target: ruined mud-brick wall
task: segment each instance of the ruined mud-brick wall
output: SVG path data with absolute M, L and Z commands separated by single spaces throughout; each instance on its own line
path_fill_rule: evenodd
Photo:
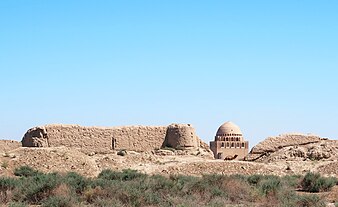
M 167 127 L 167 129 L 166 136 L 163 145 L 164 146 L 181 149 L 197 148 L 200 147 L 200 143 L 199 139 L 196 135 L 195 130 L 190 124 L 172 124 Z
M 255 160 L 267 154 L 275 152 L 280 149 L 285 147 L 292 146 L 299 146 L 308 144 L 312 143 L 316 143 L 326 139 L 315 135 L 295 134 L 283 134 L 275 137 L 269 137 L 263 141 L 254 146 L 246 158 L 246 160 Z
M 88 153 L 92 152 L 103 153 L 108 153 L 114 150 L 124 149 L 136 151 L 149 151 L 161 147 L 164 141 L 167 127 L 161 126 L 143 126 L 109 127 L 85 127 L 77 125 L 47 125 L 45 126 L 33 128 L 27 131 L 22 140 L 22 147 L 57 147 L 62 146 L 79 148 L 82 151 Z

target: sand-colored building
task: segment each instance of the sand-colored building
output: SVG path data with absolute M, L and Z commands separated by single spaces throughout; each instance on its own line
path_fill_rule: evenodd
M 248 149 L 249 145 L 248 141 L 245 141 L 243 137 L 242 133 L 239 127 L 233 123 L 231 122 L 226 122 L 218 128 L 214 141 L 210 141 L 210 148 L 214 154 L 215 159 L 219 159 L 232 160 L 232 159 L 241 160 L 248 154 Z
M 111 127 L 87 127 L 76 125 L 69 125 L 55 124 L 53 125 L 48 125 L 35 127 L 28 130 L 25 134 L 21 142 L 23 147 L 60 147 L 62 146 L 76 148 L 86 153 L 110 153 L 116 150 L 124 150 L 144 152 L 167 147 L 186 150 L 195 150 L 205 146 L 195 133 L 195 130 L 191 124 L 172 124 L 168 126 L 133 126 Z

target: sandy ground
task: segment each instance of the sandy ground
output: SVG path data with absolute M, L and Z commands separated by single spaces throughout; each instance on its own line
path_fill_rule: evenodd
M 122 170 L 130 168 L 149 174 L 160 174 L 164 175 L 175 174 L 179 174 L 200 176 L 204 174 L 209 174 L 213 173 L 229 175 L 232 174 L 266 174 L 281 175 L 304 174 L 309 171 L 318 172 L 324 175 L 338 177 L 338 160 L 324 161 L 279 161 L 267 163 L 263 163 L 239 161 L 231 161 L 215 160 L 205 154 L 197 155 L 187 153 L 166 151 L 164 150 L 139 153 L 137 152 L 129 152 L 124 156 L 119 156 L 116 151 L 109 154 L 98 154 L 86 155 L 78 150 L 64 147 L 50 148 L 24 148 L 20 147 L 0 155 L 0 175 L 12 176 L 15 168 L 23 165 L 27 165 L 44 172 L 63 172 L 74 171 L 86 176 L 96 176 L 104 169 Z

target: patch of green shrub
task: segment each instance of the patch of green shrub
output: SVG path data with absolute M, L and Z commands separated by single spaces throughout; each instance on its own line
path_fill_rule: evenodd
M 73 205 L 70 198 L 61 197 L 57 196 L 50 196 L 52 197 L 49 197 L 45 200 L 43 201 L 42 206 L 43 207 L 72 207 Z
M 301 183 L 302 190 L 306 191 L 307 192 L 314 192 L 329 191 L 336 183 L 336 179 L 331 177 L 328 178 L 324 177 L 317 173 L 308 172 L 304 177 Z
M 24 178 L 26 179 L 21 179 L 19 185 L 18 185 L 14 196 L 17 201 L 23 201 L 34 204 L 39 204 L 41 201 L 50 196 L 51 192 L 61 181 L 59 175 L 56 173 L 51 173 L 49 174 L 38 174 L 32 177 Z
M 285 184 L 293 188 L 295 188 L 299 186 L 301 181 L 301 176 L 299 175 L 286 175 L 288 176 L 283 176 L 281 179 Z
M 174 182 L 172 180 L 165 177 L 161 175 L 151 175 L 147 181 L 151 188 L 155 190 L 153 191 L 173 190 L 172 189 L 174 185 Z
M 114 198 L 109 198 L 101 199 L 103 198 L 99 198 L 95 200 L 93 204 L 94 204 L 95 207 L 123 207 L 126 205 L 124 205 L 118 200 Z
M 7 190 L 11 190 L 15 188 L 18 184 L 18 180 L 14 178 L 2 177 L 0 177 L 0 191 L 2 192 L 6 192 Z
M 262 180 L 263 176 L 258 174 L 253 174 L 255 175 L 251 175 L 247 177 L 247 179 L 248 183 L 252 185 L 256 185 Z
M 324 202 L 321 198 L 314 196 L 305 196 L 296 194 L 295 188 L 307 186 L 309 191 L 315 189 L 320 191 L 329 190 L 337 181 L 336 179 L 322 177 L 318 174 L 308 174 L 304 176 L 286 176 L 282 177 L 267 175 L 219 175 L 215 174 L 199 177 L 180 175 L 171 175 L 167 177 L 160 175 L 149 176 L 134 170 L 129 169 L 121 171 L 104 170 L 95 178 L 86 178 L 77 173 L 73 172 L 62 175 L 56 173 L 44 174 L 26 166 L 16 169 L 17 178 L 10 178 L 0 177 L 0 200 L 1 204 L 17 207 L 28 205 L 55 206 L 65 207 L 86 205 L 95 207 L 104 206 L 214 206 L 276 206 L 280 207 L 301 206 L 307 206 L 322 207 Z M 9 203 L 15 201 L 18 203 Z
M 108 180 L 120 180 L 125 181 L 132 180 L 138 178 L 144 178 L 148 175 L 141 173 L 140 173 L 136 170 L 128 169 L 124 169 L 122 172 L 114 171 L 110 169 L 104 169 L 98 176 L 98 178 Z
M 81 194 L 88 185 L 90 184 L 88 179 L 79 174 L 75 172 L 71 172 L 67 173 L 63 180 L 64 183 L 66 184 L 78 194 Z
M 28 166 L 22 166 L 18 168 L 17 167 L 14 171 L 14 175 L 16 176 L 23 177 L 28 177 L 35 176 L 42 173 L 40 173 L 40 172 Z
M 275 176 L 266 176 L 264 179 L 259 182 L 259 188 L 260 192 L 264 195 L 269 195 L 273 194 L 274 195 L 276 194 L 279 189 L 280 191 L 281 185 L 281 181 L 279 177 Z
M 302 196 L 297 196 L 296 201 L 296 206 L 301 207 L 326 207 L 326 205 L 325 203 L 319 196 L 315 195 L 300 195 Z
M 24 203 L 20 202 L 12 202 L 8 204 L 8 207 L 27 207 L 28 205 Z

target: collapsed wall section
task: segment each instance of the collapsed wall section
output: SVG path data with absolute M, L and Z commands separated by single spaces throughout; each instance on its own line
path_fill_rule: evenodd
M 309 144 L 313 143 L 317 143 L 323 140 L 327 140 L 326 138 L 322 138 L 316 135 L 295 133 L 291 133 L 293 134 L 284 134 L 274 137 L 269 137 L 252 148 L 252 149 L 245 159 L 246 160 L 250 161 L 254 161 L 277 151 L 286 147 L 295 146 L 300 146 Z

